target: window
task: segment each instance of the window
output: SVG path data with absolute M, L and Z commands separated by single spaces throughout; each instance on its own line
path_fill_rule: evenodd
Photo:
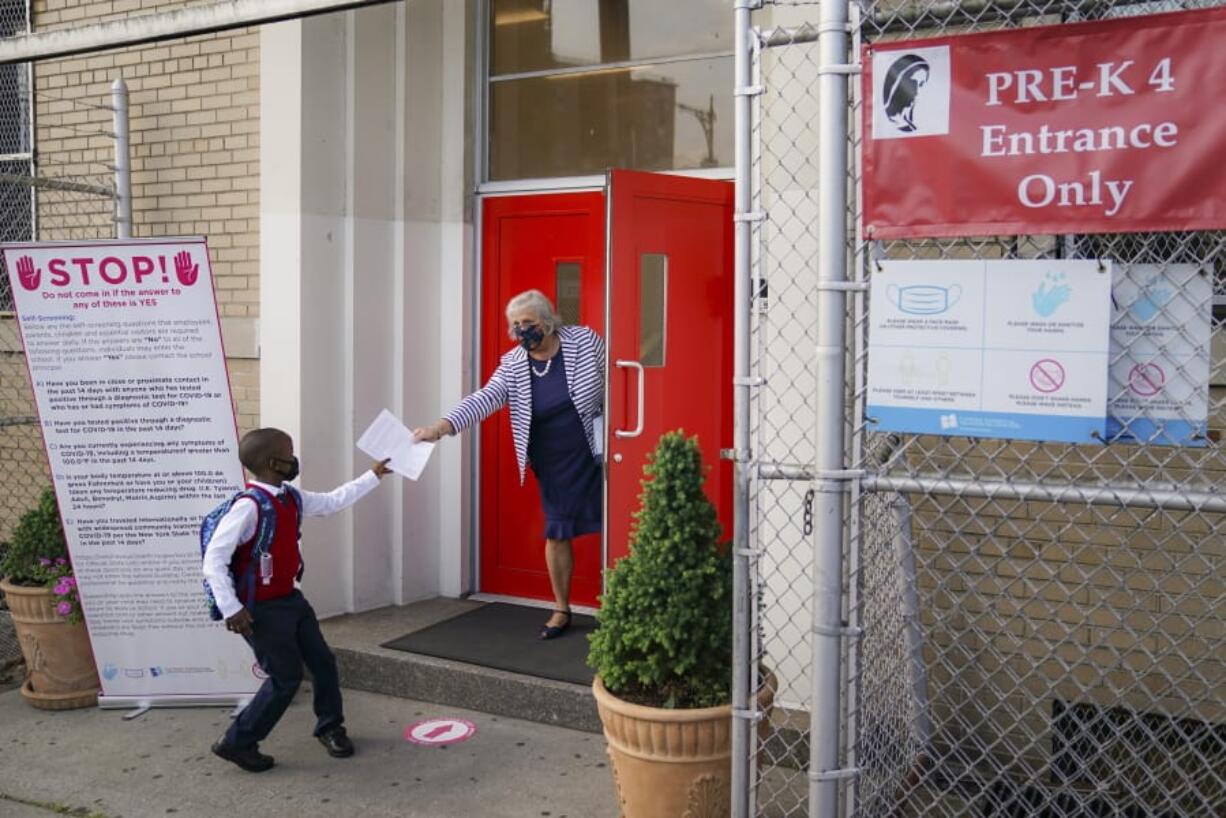
M 639 316 L 640 322 L 639 361 L 643 367 L 663 367 L 665 362 L 666 341 L 667 291 L 667 255 L 648 253 L 641 255 L 639 267 Z
M 555 262 L 556 308 L 565 325 L 574 325 L 580 323 L 581 264 L 575 262 Z
M 732 108 L 733 104 L 732 12 L 726 0 L 676 0 L 668 4 L 650 0 L 489 0 L 490 72 L 488 79 L 488 178 L 498 180 L 592 174 L 614 167 L 648 170 L 666 170 L 729 167 L 733 164 Z

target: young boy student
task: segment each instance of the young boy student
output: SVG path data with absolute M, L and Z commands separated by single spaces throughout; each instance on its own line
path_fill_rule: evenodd
M 260 752 L 258 746 L 281 718 L 302 680 L 304 663 L 313 676 L 314 709 L 317 719 L 314 734 L 333 758 L 352 756 L 355 747 L 346 735 L 336 661 L 322 634 L 314 611 L 294 583 L 303 569 L 298 539 L 300 516 L 329 515 L 347 508 L 372 490 L 389 471 L 386 460 L 374 463 L 370 471 L 328 493 L 306 492 L 284 484 L 298 477 L 299 468 L 291 437 L 280 429 L 264 428 L 246 433 L 240 443 L 240 460 L 253 478 L 247 489 L 265 493 L 272 503 L 259 503 L 250 496 L 238 496 L 217 523 L 203 555 L 203 573 L 228 629 L 246 639 L 267 679 L 211 751 L 249 772 L 262 772 L 274 766 L 274 759 Z M 270 544 L 251 567 L 258 529 L 273 524 Z M 261 519 L 260 508 L 272 511 L 276 519 Z

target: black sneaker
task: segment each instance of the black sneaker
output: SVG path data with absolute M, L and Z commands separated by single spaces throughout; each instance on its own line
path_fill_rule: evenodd
M 338 726 L 316 736 L 326 749 L 329 755 L 335 758 L 342 758 L 352 756 L 355 751 L 354 745 L 347 735 L 344 726 Z
M 260 753 L 257 745 L 245 748 L 238 748 L 228 745 L 222 739 L 213 744 L 211 750 L 217 756 L 233 763 L 246 771 L 256 773 L 265 771 L 273 767 L 275 763 L 273 757 Z

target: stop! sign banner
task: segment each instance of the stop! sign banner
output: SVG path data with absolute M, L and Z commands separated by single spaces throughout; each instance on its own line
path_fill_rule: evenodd
M 1170 231 L 1226 228 L 1226 110 L 1216 88 L 1226 69 L 1226 7 L 1113 20 L 877 44 L 862 49 L 864 230 L 870 239 L 1039 233 Z

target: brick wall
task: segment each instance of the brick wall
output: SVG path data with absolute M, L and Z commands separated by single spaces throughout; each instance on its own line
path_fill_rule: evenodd
M 107 165 L 112 164 L 111 112 L 102 107 L 110 104 L 112 80 L 122 76 L 129 88 L 134 236 L 205 235 L 209 243 L 240 431 L 258 426 L 258 364 L 253 325 L 259 313 L 259 29 L 245 29 L 41 63 L 36 67 L 36 141 L 42 173 L 109 185 Z M 40 197 L 40 239 L 113 236 L 110 202 L 87 195 L 51 193 Z M 193 5 L 164 0 L 34 0 L 34 29 L 49 30 Z

